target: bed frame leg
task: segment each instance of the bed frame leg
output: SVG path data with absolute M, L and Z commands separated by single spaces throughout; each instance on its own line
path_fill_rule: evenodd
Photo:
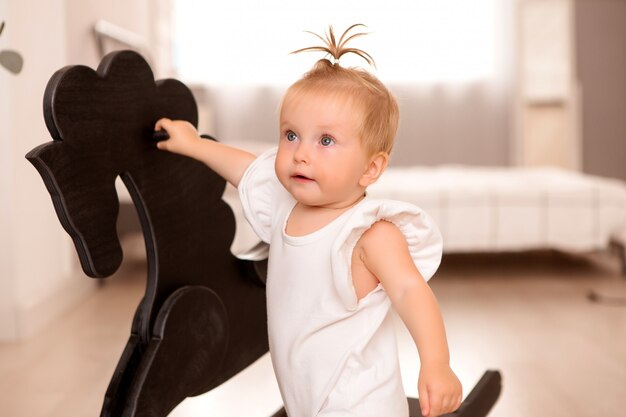
M 601 287 L 593 289 L 588 293 L 588 298 L 593 302 L 623 306 L 626 306 L 626 248 L 625 244 L 617 241 L 611 241 L 609 247 L 611 251 L 616 253 L 620 260 L 621 275 L 619 279 L 616 281 Z
M 626 244 L 615 240 L 610 241 L 610 249 L 616 253 L 620 260 L 621 274 L 626 281 Z

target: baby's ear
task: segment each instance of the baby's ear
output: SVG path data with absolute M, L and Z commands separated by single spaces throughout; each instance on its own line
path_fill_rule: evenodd
M 370 157 L 368 166 L 367 167 L 359 182 L 360 186 L 366 187 L 376 182 L 387 166 L 389 157 L 386 152 L 380 152 Z

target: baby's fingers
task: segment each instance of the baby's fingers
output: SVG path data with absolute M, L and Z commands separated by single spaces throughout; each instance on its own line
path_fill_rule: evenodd
M 169 143 L 168 139 L 170 135 L 170 130 L 173 124 L 173 121 L 167 118 L 160 118 L 156 123 L 154 128 L 155 132 L 163 131 L 167 132 L 167 135 L 159 134 L 155 134 L 154 138 L 157 142 L 156 143 L 157 148 L 161 150 L 170 150 Z
M 456 402 L 455 398 L 450 396 L 451 397 L 446 397 L 442 399 L 440 411 L 441 414 L 444 414 L 452 412 L 457 409 Z
M 443 396 L 438 400 L 440 405 L 438 409 L 438 414 L 444 414 L 451 413 L 457 410 L 461 403 L 462 399 L 460 395 L 451 394 Z
M 450 408 L 448 412 L 452 412 L 457 410 L 460 406 L 462 402 L 462 395 L 460 394 L 458 395 L 454 395 L 451 400 Z
M 167 141 L 159 141 L 157 142 L 156 143 L 156 147 L 160 150 L 169 150 L 169 145 Z
M 154 130 L 157 131 L 163 129 L 168 130 L 168 129 L 170 126 L 172 121 L 170 119 L 166 118 L 161 118 L 156 122 Z
M 420 404 L 421 412 L 423 416 L 428 416 L 430 412 L 430 403 L 427 389 L 424 387 L 419 387 L 418 390 L 419 400 Z
M 444 413 L 443 398 L 441 395 L 431 393 L 428 398 L 429 398 L 430 409 L 429 412 L 428 417 L 435 417 L 439 416 Z
M 429 389 L 427 394 L 425 395 L 420 394 L 420 404 L 422 404 L 422 412 L 423 416 L 432 417 L 436 417 L 444 414 L 451 413 L 458 409 L 462 400 L 461 396 L 454 393 L 448 393 L 440 391 L 436 389 Z M 425 403 L 428 407 L 423 407 Z M 423 397 L 425 401 L 422 402 Z

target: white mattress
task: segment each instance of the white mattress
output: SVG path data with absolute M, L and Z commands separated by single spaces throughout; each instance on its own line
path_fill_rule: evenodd
M 605 248 L 611 239 L 626 243 L 626 185 L 621 181 L 580 174 L 554 168 L 479 168 L 459 166 L 388 168 L 378 182 L 368 189 L 371 196 L 397 199 L 411 202 L 423 208 L 435 219 L 444 237 L 444 252 L 513 251 L 550 248 L 568 251 L 587 251 Z

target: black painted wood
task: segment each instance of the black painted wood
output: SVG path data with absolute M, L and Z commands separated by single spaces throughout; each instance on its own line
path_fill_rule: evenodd
M 39 146 L 25 155 L 41 175 L 62 226 L 72 238 L 84 272 L 91 277 L 106 278 L 119 268 L 123 256 L 116 230 L 119 204 L 114 181 L 119 175 L 129 191 L 138 214 L 145 239 L 148 267 L 146 292 L 136 311 L 129 339 L 109 384 L 101 412 L 101 417 L 164 417 L 185 398 L 207 392 L 244 369 L 268 350 L 264 282 L 267 263 L 237 260 L 229 251 L 236 230 L 233 213 L 222 199 L 226 181 L 196 160 L 157 150 L 154 142 L 167 138 L 163 132 L 152 132 L 156 121 L 162 117 L 187 120 L 197 127 L 197 107 L 191 92 L 185 85 L 173 79 L 155 81 L 146 60 L 133 51 L 118 51 L 105 56 L 96 71 L 81 65 L 64 67 L 51 77 L 44 94 L 44 118 L 53 141 Z M 498 371 L 488 371 L 456 412 L 449 415 L 457 417 L 481 417 L 487 415 L 500 394 L 501 380 Z M 420 416 L 418 399 L 409 399 L 411 416 Z M 282 409 L 274 417 L 287 416 Z
M 154 125 L 159 118 L 185 119 L 197 126 L 196 104 L 190 90 L 178 81 L 171 79 L 155 81 L 151 70 L 143 58 L 134 52 L 118 51 L 106 56 L 96 71 L 84 66 L 68 66 L 56 72 L 49 81 L 44 97 L 44 118 L 53 140 L 32 150 L 26 156 L 42 176 L 62 225 L 72 238 L 84 272 L 91 277 L 104 278 L 114 273 L 122 262 L 122 252 L 115 228 L 119 205 L 114 182 L 119 175 L 129 191 L 139 216 L 146 244 L 148 271 L 146 293 L 136 312 L 129 339 L 106 394 L 101 416 L 164 416 L 186 397 L 200 394 L 225 381 L 267 352 L 266 317 L 264 288 L 255 271 L 263 266 L 238 260 L 229 252 L 235 231 L 234 215 L 222 198 L 226 181 L 197 161 L 158 150 L 152 137 Z

